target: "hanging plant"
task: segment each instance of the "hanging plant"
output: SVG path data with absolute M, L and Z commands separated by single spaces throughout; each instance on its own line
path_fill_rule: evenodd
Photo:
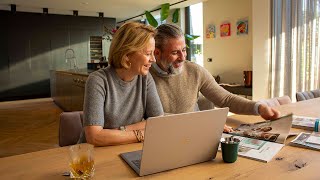
M 151 13 L 149 11 L 145 11 L 146 18 L 149 24 L 154 27 L 156 28 L 158 25 L 158 23 Z
M 166 20 L 169 15 L 170 5 L 169 3 L 166 3 L 161 5 L 160 18 L 161 22 L 165 20 Z
M 172 22 L 174 23 L 178 23 L 179 19 L 179 17 L 180 9 L 175 9 L 175 10 L 172 17 Z
M 201 36 L 197 35 L 193 35 L 185 34 L 185 38 L 190 41 L 198 38 L 199 37 Z
M 168 18 L 170 10 L 170 4 L 168 3 L 166 3 L 161 5 L 160 16 L 160 18 L 161 22 Z M 154 17 L 149 11 L 145 11 L 146 18 L 149 24 L 154 27 L 158 27 L 158 23 L 156 19 Z M 179 17 L 180 9 L 176 9 L 173 14 L 172 18 L 172 22 L 174 23 L 178 23 L 179 21 Z M 190 41 L 195 39 L 201 36 L 197 35 L 193 35 L 185 34 L 185 37 L 187 41 Z M 188 45 L 187 47 L 189 48 Z

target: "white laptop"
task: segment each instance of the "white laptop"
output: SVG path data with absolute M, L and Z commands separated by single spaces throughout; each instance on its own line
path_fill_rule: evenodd
M 146 123 L 145 138 L 143 145 L 143 149 L 138 151 L 124 153 L 120 155 L 135 171 L 138 175 L 142 176 L 164 171 L 190 165 L 207 161 L 214 159 L 216 155 L 229 108 L 211 109 L 210 110 L 164 116 L 149 118 Z

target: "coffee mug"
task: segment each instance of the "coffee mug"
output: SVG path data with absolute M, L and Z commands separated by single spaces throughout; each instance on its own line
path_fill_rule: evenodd
M 239 146 L 239 142 L 235 141 L 231 142 L 223 141 L 221 143 L 222 157 L 224 161 L 224 162 L 228 163 L 232 163 L 236 161 L 237 159 Z

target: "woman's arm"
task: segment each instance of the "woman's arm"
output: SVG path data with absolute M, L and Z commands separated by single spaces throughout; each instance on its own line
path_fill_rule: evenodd
M 140 130 L 144 137 L 144 132 L 146 121 L 142 121 L 137 123 L 126 126 L 126 131 L 124 131 L 116 129 L 105 129 L 104 130 L 102 126 L 87 126 L 84 128 L 87 142 L 96 146 L 100 146 L 115 145 L 132 143 L 139 142 L 133 131 L 134 130 Z
M 137 138 L 132 130 L 123 131 L 114 129 L 104 129 L 100 126 L 87 126 L 83 129 L 85 130 L 86 138 L 87 142 L 96 146 L 101 146 L 116 145 L 132 143 L 138 142 Z M 141 130 L 143 134 L 144 134 L 144 130 Z

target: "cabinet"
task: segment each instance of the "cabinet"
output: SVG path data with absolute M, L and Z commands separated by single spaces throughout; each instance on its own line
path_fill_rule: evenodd
M 71 104 L 72 86 L 71 88 L 72 80 L 72 74 L 61 72 L 56 72 L 55 75 L 55 88 L 53 88 L 55 91 L 55 97 L 53 98 L 56 104 L 61 107 L 64 111 L 71 111 Z
M 85 89 L 85 85 L 87 77 L 79 75 L 73 75 L 72 78 L 72 86 L 71 111 L 79 111 L 83 110 L 84 97 Z
M 72 73 L 60 71 L 52 71 L 50 80 L 51 80 L 51 95 L 55 103 L 65 111 L 81 111 L 83 110 L 83 106 L 85 89 L 85 85 L 87 77 L 87 75 L 80 75 Z

